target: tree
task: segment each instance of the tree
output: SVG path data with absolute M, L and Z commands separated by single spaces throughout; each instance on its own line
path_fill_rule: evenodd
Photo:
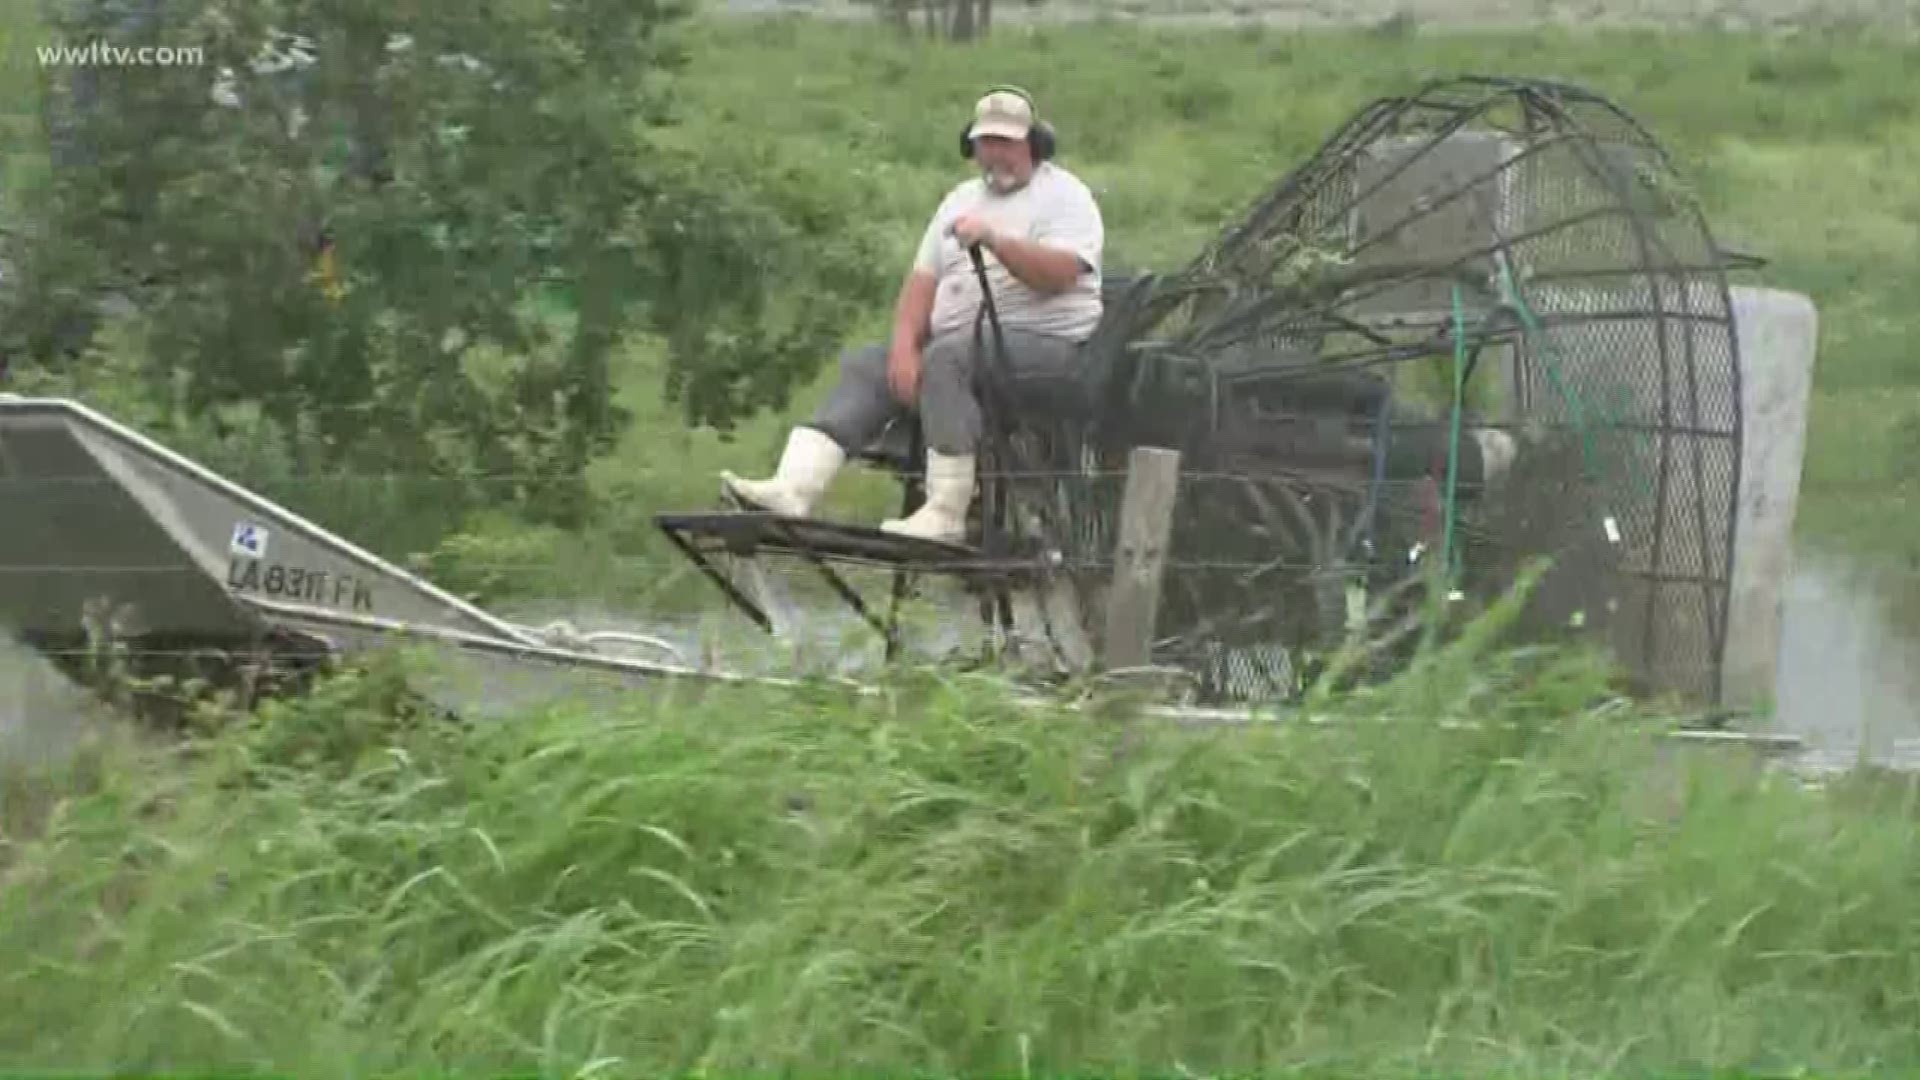
M 728 427 L 748 410 L 776 405 L 832 352 L 846 318 L 878 288 L 862 250 L 824 242 L 848 216 L 833 194 L 801 191 L 791 179 L 766 184 L 674 145 L 674 80 L 687 61 L 671 32 L 687 10 L 675 0 L 146 0 L 146 18 L 124 19 L 125 0 L 100 0 L 50 12 L 46 23 L 68 41 L 202 48 L 206 64 L 89 70 L 83 103 L 50 85 L 49 135 L 66 167 L 39 207 L 0 318 L 1 349 L 44 367 L 74 363 L 100 328 L 92 301 L 109 292 L 125 298 L 147 392 L 175 418 L 256 410 L 303 471 L 414 470 L 465 480 L 468 498 L 516 505 L 536 519 L 576 523 L 585 509 L 582 467 L 617 435 L 627 417 L 615 406 L 610 361 L 628 334 L 654 333 L 670 347 L 666 390 L 691 422 Z M 807 304 L 793 303 L 789 281 L 807 284 Z M 800 276 L 800 259 L 825 262 Z
M 867 0 L 876 6 L 879 14 L 903 33 L 912 34 L 914 24 L 914 7 L 919 6 L 925 35 L 957 42 L 971 41 L 987 35 L 991 28 L 992 0 Z

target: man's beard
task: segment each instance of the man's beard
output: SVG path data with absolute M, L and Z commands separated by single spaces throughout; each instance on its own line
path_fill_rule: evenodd
M 990 190 L 998 194 L 1007 194 L 1019 189 L 1024 183 L 1013 170 L 989 166 L 982 169 L 982 176 L 985 183 Z

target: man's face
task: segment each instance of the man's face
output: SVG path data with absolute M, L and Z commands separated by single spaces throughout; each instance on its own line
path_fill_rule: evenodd
M 974 140 L 975 160 L 988 184 L 995 191 L 1003 194 L 1017 189 L 1031 179 L 1033 164 L 1030 147 L 1025 140 L 996 135 L 982 135 Z

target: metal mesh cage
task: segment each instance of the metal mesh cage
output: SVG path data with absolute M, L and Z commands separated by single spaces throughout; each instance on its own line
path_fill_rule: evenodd
M 1184 477 L 1162 592 L 1157 658 L 1187 666 L 1209 697 L 1242 699 L 1289 693 L 1347 636 L 1405 622 L 1420 570 L 1450 557 L 1469 610 L 1500 596 L 1529 559 L 1553 559 L 1522 618 L 1523 632 L 1598 636 L 1642 689 L 1714 700 L 1725 629 L 1739 462 L 1739 371 L 1724 257 L 1671 162 L 1643 128 L 1614 105 L 1576 86 L 1476 76 L 1437 82 L 1364 108 L 1184 268 L 1110 298 L 1108 317 L 1089 354 L 1102 406 L 1075 455 L 1046 452 L 1048 529 L 1069 566 L 1099 567 L 1110 555 L 1126 448 L 1154 444 L 1182 450 Z M 1096 610 L 1100 572 L 1077 576 L 1087 610 Z

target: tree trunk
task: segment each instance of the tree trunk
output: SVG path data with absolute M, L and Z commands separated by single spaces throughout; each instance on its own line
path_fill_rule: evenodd
M 956 42 L 968 42 L 975 38 L 974 0 L 954 0 L 954 11 L 949 38 Z
M 977 0 L 977 31 L 979 36 L 984 38 L 989 35 L 991 28 L 992 0 Z

